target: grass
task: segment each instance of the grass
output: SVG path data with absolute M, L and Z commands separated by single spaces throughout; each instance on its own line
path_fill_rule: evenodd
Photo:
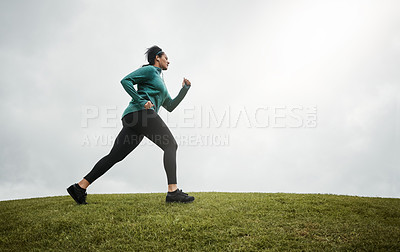
M 400 251 L 400 199 L 355 197 L 349 196 L 305 194 L 231 193 L 213 192 L 191 193 L 197 198 L 193 204 L 165 203 L 165 194 L 126 194 L 88 195 L 88 205 L 78 205 L 68 196 L 29 199 L 0 202 L 0 251 L 163 251 L 257 251 L 261 250 L 282 251 L 340 251 L 344 250 L 369 251 Z

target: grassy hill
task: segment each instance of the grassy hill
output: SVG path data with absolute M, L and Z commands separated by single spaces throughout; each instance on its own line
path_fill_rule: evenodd
M 165 194 L 130 194 L 88 195 L 88 205 L 78 205 L 68 196 L 29 199 L 0 202 L 0 251 L 116 251 L 214 251 L 305 250 L 315 251 L 330 250 L 367 250 L 400 251 L 400 199 L 355 197 L 331 195 L 246 193 L 201 192 L 192 194 L 197 198 L 193 204 L 165 204 Z

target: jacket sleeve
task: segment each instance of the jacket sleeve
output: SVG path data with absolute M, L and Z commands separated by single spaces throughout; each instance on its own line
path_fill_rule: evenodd
M 185 84 L 181 89 L 177 96 L 173 99 L 172 100 L 168 92 L 167 95 L 167 97 L 163 103 L 162 105 L 167 111 L 172 112 L 179 104 L 185 96 L 188 91 L 190 87 L 190 86 Z
M 143 106 L 147 101 L 138 95 L 137 91 L 134 87 L 134 85 L 140 83 L 140 84 L 144 83 L 148 80 L 150 79 L 150 74 L 148 73 L 148 69 L 146 69 L 142 67 L 136 70 L 125 77 L 121 80 L 121 83 L 126 92 L 131 96 L 134 102 Z

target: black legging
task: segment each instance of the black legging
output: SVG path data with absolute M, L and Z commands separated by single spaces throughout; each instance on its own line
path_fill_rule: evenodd
M 136 148 L 145 136 L 161 148 L 164 152 L 163 160 L 168 182 L 168 184 L 177 184 L 176 171 L 176 152 L 178 146 L 168 127 L 155 111 L 151 109 L 142 110 L 127 114 L 122 119 L 122 123 L 123 127 L 114 142 L 114 144 L 109 154 L 105 156 L 96 163 L 94 167 L 84 178 L 90 183 L 92 183 L 110 169 L 113 165 L 122 160 L 133 150 Z

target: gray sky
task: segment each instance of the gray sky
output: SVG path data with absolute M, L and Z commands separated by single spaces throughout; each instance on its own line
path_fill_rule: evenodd
M 313 193 L 328 193 L 365 196 L 400 197 L 399 145 L 400 135 L 400 22 L 399 1 L 251 1 L 154 1 L 10 1 L 0 2 L 1 35 L 0 44 L 1 63 L 0 112 L 2 117 L 0 159 L 0 200 L 33 197 L 65 195 L 67 187 L 87 174 L 98 160 L 110 151 L 113 140 L 122 127 L 120 117 L 131 99 L 119 82 L 124 76 L 146 63 L 144 53 L 147 47 L 158 44 L 167 54 L 171 63 L 169 69 L 162 74 L 172 98 L 179 92 L 183 77 L 190 79 L 193 85 L 182 103 L 171 114 L 162 108 L 160 114 L 170 127 L 178 142 L 178 186 L 187 191 L 221 191 Z M 90 187 L 88 193 L 166 192 L 166 178 L 162 162 L 162 150 L 147 140 Z

